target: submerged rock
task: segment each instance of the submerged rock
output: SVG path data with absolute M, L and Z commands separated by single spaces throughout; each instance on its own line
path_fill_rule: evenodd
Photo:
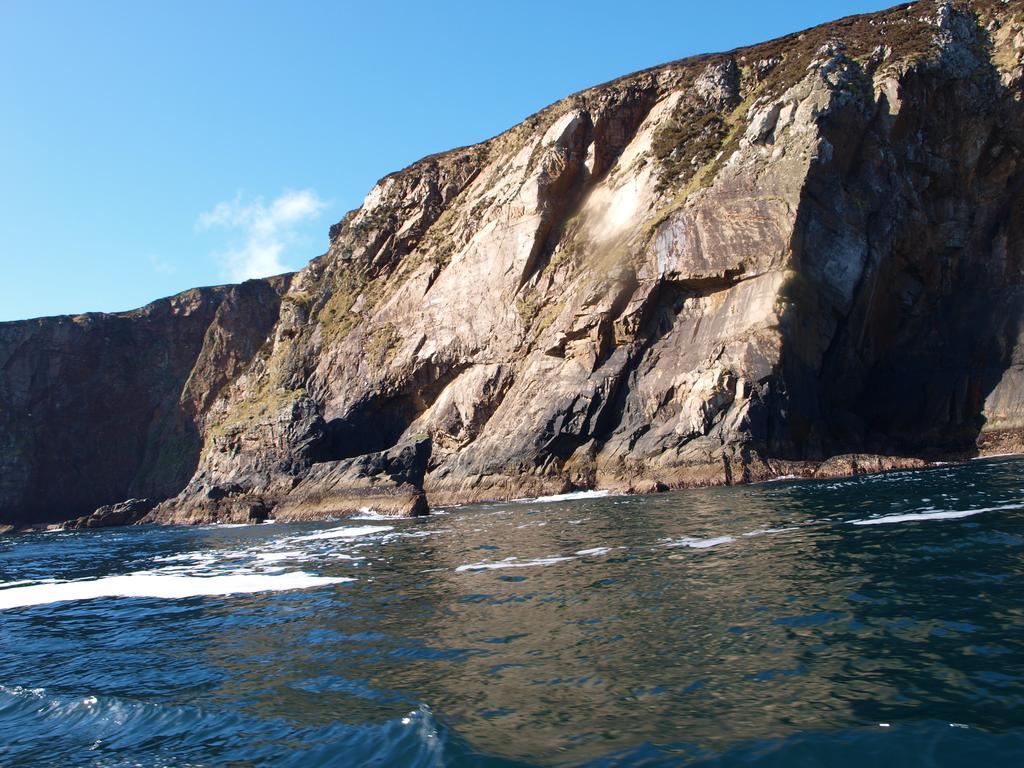
M 234 286 L 191 291 L 134 312 L 0 323 L 0 523 L 54 522 L 136 494 L 165 500 L 142 519 L 157 522 L 252 521 L 349 514 L 367 506 L 385 514 L 417 514 L 427 504 L 555 494 L 578 487 L 635 490 L 756 481 L 787 474 L 829 476 L 912 465 L 931 458 L 1021 449 L 1024 426 L 1024 29 L 1019 4 L 977 0 L 958 4 L 925 0 L 731 52 L 678 61 L 575 94 L 485 143 L 426 158 L 379 181 L 362 205 L 331 228 L 329 250 L 295 274 Z

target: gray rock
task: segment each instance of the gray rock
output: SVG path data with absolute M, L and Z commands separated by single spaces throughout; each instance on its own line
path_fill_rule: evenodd
M 65 522 L 62 527 L 66 530 L 87 529 L 131 525 L 140 521 L 156 506 L 156 502 L 149 499 L 130 499 L 111 505 L 107 505 L 99 508 L 89 515 Z

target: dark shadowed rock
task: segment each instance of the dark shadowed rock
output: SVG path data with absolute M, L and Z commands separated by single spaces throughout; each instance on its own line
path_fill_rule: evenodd
M 91 514 L 64 523 L 63 528 L 67 530 L 100 528 L 105 527 L 129 525 L 139 522 L 156 506 L 156 502 L 149 499 L 130 499 L 119 503 L 100 507 Z
M 282 522 L 345 516 L 364 511 L 372 511 L 383 515 L 409 517 L 429 514 L 429 509 L 422 485 L 431 452 L 430 438 L 422 438 L 387 451 L 314 465 L 299 484 L 279 503 L 274 512 L 276 519 Z
M 178 492 L 196 470 L 203 443 L 201 416 L 227 381 L 236 378 L 262 344 L 276 320 L 282 279 L 224 287 L 195 289 L 127 313 L 93 314 L 0 323 L 0 520 L 19 525 L 53 522 L 90 514 L 99 507 L 133 497 L 165 498 Z

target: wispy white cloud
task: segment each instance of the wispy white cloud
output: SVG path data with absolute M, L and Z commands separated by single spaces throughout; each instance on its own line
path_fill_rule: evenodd
M 177 267 L 174 263 L 154 254 L 148 254 L 148 260 L 152 269 L 159 274 L 169 276 L 177 273 Z
M 287 191 L 268 203 L 261 197 L 246 201 L 240 193 L 233 200 L 220 203 L 198 217 L 197 226 L 202 230 L 220 228 L 238 231 L 241 235 L 239 243 L 218 254 L 228 278 L 238 281 L 277 274 L 289 269 L 282 259 L 286 247 L 296 239 L 299 225 L 316 219 L 328 206 L 312 189 Z

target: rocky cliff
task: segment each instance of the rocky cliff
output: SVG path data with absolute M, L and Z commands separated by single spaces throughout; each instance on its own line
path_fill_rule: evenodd
M 131 497 L 165 499 L 144 520 L 183 522 L 325 516 L 370 507 L 405 515 L 435 504 L 592 488 L 635 490 L 752 481 L 784 473 L 838 474 L 1020 447 L 1024 416 L 1024 2 L 974 0 L 958 3 L 926 1 L 840 21 L 750 48 L 678 61 L 575 94 L 488 142 L 427 158 L 378 182 L 363 204 L 331 229 L 329 250 L 296 274 L 231 287 L 195 290 L 129 313 L 0 323 L 0 521 L 15 525 L 68 519 Z

